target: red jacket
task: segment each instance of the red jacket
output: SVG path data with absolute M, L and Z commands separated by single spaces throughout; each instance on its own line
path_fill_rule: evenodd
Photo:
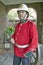
M 18 47 L 14 45 L 14 54 L 20 57 L 24 57 L 24 54 L 31 51 L 34 51 L 38 45 L 38 36 L 36 24 L 34 24 L 34 22 L 28 20 L 27 22 L 22 24 L 23 23 L 19 23 L 16 25 L 15 32 L 12 36 L 12 39 L 13 37 L 15 41 L 15 45 L 17 43 L 19 45 L 24 45 L 28 44 L 30 45 L 26 48 L 18 48 Z

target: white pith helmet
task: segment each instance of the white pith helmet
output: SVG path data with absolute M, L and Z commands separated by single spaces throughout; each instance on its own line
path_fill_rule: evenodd
M 18 9 L 17 12 L 18 13 L 20 11 L 26 11 L 28 14 L 29 17 L 28 6 L 25 4 L 21 4 Z

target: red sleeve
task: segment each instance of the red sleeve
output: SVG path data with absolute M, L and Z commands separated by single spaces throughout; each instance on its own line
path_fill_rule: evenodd
M 30 37 L 31 35 L 31 41 L 29 47 L 27 47 L 24 53 L 31 52 L 29 51 L 33 51 L 37 48 L 35 47 L 38 47 L 38 33 L 37 28 L 35 24 L 33 24 L 33 26 L 31 28 L 30 35 L 31 33 Z
M 15 39 L 15 35 L 16 31 L 14 31 L 14 32 L 11 37 L 11 38 Z
M 15 38 L 15 33 L 13 33 L 11 37 L 11 38 Z
M 12 38 L 16 39 L 15 38 L 15 34 L 18 27 L 19 23 L 18 23 L 15 28 L 14 35 L 13 33 Z
M 15 39 L 15 36 L 17 25 L 16 25 L 14 33 L 12 34 L 11 38 Z

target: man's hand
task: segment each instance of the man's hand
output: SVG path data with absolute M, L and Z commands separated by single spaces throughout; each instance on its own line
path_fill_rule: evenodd
M 11 38 L 10 41 L 12 44 L 15 44 L 15 42 L 13 38 Z
M 24 57 L 28 57 L 25 55 L 24 53 Z
M 26 53 L 25 52 L 24 57 L 28 57 L 27 58 L 31 56 L 32 54 L 32 52 L 28 52 L 30 53 Z

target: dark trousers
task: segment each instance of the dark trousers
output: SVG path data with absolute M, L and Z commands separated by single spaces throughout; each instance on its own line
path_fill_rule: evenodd
M 13 65 L 21 65 L 22 62 L 22 65 L 30 65 L 30 58 L 27 58 L 23 57 L 25 58 L 18 57 L 14 55 Z

